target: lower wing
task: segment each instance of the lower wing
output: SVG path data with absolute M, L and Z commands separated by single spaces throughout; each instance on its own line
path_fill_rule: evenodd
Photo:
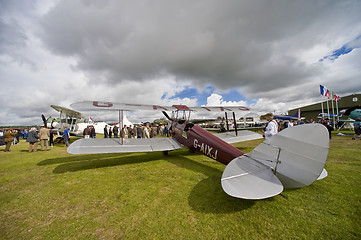
M 231 143 L 241 142 L 246 141 L 258 139 L 260 139 L 264 137 L 260 134 L 256 133 L 252 131 L 246 130 L 240 130 L 242 131 L 238 131 L 237 136 L 236 134 L 233 130 L 233 132 L 229 132 L 219 133 L 215 134 L 217 137 L 230 144 Z
M 88 139 L 80 139 L 74 142 L 68 147 L 67 152 L 71 154 L 80 154 L 103 153 L 114 153 L 137 152 L 165 151 L 168 151 L 178 149 L 183 147 L 177 142 L 173 139 L 169 138 L 142 138 L 138 139 L 134 138 L 127 139 L 115 138 L 98 138 L 94 139 L 90 138 Z

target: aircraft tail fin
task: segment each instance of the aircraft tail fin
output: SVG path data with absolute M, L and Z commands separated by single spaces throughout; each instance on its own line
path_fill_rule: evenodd
M 291 116 L 296 118 L 298 119 L 301 119 L 301 111 L 299 108 L 296 113 L 293 115 Z
M 284 188 L 299 188 L 310 185 L 315 181 L 324 177 L 323 171 L 327 158 L 329 147 L 329 138 L 327 129 L 322 124 L 305 124 L 285 129 L 259 145 L 251 152 L 241 157 L 232 160 L 227 166 L 222 175 L 222 186 L 226 193 L 232 196 L 249 199 L 260 199 L 270 197 L 278 194 Z M 278 179 L 281 183 L 282 189 L 277 181 Z M 237 178 L 238 181 L 232 180 Z

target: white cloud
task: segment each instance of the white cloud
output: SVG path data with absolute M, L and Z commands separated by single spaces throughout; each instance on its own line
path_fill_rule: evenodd
M 216 87 L 216 92 L 208 98 L 207 105 L 248 105 L 237 98 L 226 102 L 220 94 L 237 89 L 244 96 L 255 103 L 250 106 L 260 111 L 283 111 L 319 100 L 318 85 L 323 84 L 340 95 L 360 92 L 361 54 L 360 49 L 356 49 L 332 62 L 317 61 L 347 43 L 357 45 L 361 34 L 361 3 L 357 1 L 260 1 L 218 1 L 214 0 L 156 1 L 101 0 L 87 1 L 78 0 L 66 1 L 2 1 L 0 25 L 0 79 L 2 88 L 0 107 L 2 114 L 0 125 L 41 123 L 40 114 L 55 115 L 49 105 L 54 104 L 68 107 L 72 102 L 97 99 L 111 101 L 169 105 L 176 104 L 199 105 L 198 99 L 189 97 L 174 98 L 188 87 L 194 87 L 203 93 L 205 86 Z M 128 117 L 143 118 L 135 113 Z M 144 118 L 154 116 L 149 113 Z
M 222 95 L 217 94 L 213 93 L 207 98 L 207 102 L 206 106 L 242 106 L 247 107 L 247 102 L 245 101 L 227 101 L 223 100 L 223 99 Z

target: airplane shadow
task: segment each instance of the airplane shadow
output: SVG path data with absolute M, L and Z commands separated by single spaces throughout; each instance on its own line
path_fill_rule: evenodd
M 207 176 L 207 178 L 202 180 L 194 186 L 188 198 L 188 204 L 194 211 L 208 213 L 226 213 L 237 212 L 245 210 L 253 206 L 256 201 L 250 200 L 241 199 L 232 197 L 226 194 L 223 190 L 221 186 L 221 180 L 222 172 L 218 169 L 205 165 L 187 158 L 186 159 L 186 155 L 179 155 L 174 158 L 171 157 L 165 160 L 171 163 L 189 170 L 201 173 Z M 179 164 L 179 160 L 183 162 L 183 164 Z
M 128 157 L 132 154 L 121 154 L 114 153 L 110 154 L 92 154 L 73 156 L 68 156 L 59 158 L 47 159 L 38 163 L 38 165 L 45 165 L 62 164 L 54 167 L 53 173 L 58 174 L 69 172 L 81 171 L 85 170 L 101 168 L 117 166 L 147 162 L 159 159 L 160 157 L 159 153 L 149 153 L 149 155 L 145 157 L 146 153 L 139 155 L 139 152 L 136 156 Z
M 117 153 L 107 154 L 92 154 L 72 156 L 67 156 L 56 158 L 47 159 L 40 162 L 36 165 L 42 166 L 49 165 L 60 164 L 53 169 L 53 173 L 57 174 L 101 168 L 142 163 L 161 159 L 178 166 L 196 172 L 204 174 L 207 178 L 202 180 L 195 185 L 188 198 L 188 205 L 195 211 L 209 213 L 227 213 L 243 211 L 253 206 L 256 201 L 240 199 L 229 196 L 222 189 L 220 180 L 223 171 L 192 160 L 186 157 L 194 154 L 187 151 L 175 151 L 170 153 L 167 157 L 162 157 L 160 152 L 139 153 L 135 155 L 131 153 L 115 154 Z M 218 164 L 216 161 L 214 164 Z

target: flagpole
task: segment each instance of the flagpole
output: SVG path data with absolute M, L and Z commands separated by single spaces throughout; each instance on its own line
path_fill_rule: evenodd
M 331 100 L 332 106 L 333 122 L 333 126 L 335 129 L 335 120 L 334 107 L 333 100 Z
M 324 115 L 324 111 L 323 104 L 323 100 L 321 96 L 321 104 L 322 114 L 322 118 Z
M 327 110 L 328 118 L 330 116 L 329 109 L 329 103 L 327 98 Z
M 338 104 L 338 100 L 336 100 L 336 105 L 337 117 L 339 123 L 339 111 Z

